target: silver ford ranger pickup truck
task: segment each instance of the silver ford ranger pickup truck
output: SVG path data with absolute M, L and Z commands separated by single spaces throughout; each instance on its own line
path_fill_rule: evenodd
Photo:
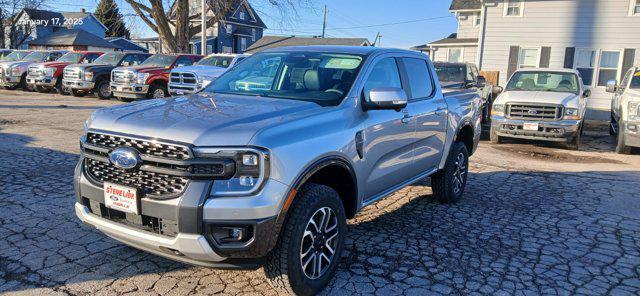
M 81 158 L 75 170 L 76 214 L 83 222 L 128 245 L 181 262 L 219 268 L 254 268 L 263 264 L 267 278 L 278 291 L 306 295 L 317 293 L 327 284 L 335 272 L 343 252 L 347 229 L 346 219 L 354 217 L 362 208 L 410 184 L 430 177 L 434 197 L 441 202 L 456 202 L 462 196 L 467 179 L 468 158 L 476 149 L 480 134 L 481 98 L 474 92 L 442 94 L 433 65 L 426 55 L 410 51 L 369 47 L 322 46 L 318 47 L 287 47 L 263 51 L 248 58 L 216 79 L 203 91 L 191 96 L 152 100 L 98 110 L 85 122 L 85 133 L 81 139 Z

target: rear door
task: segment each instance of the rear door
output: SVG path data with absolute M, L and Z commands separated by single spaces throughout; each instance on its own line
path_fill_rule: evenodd
M 447 120 L 447 105 L 443 97 L 437 94 L 433 71 L 426 59 L 410 57 L 404 57 L 402 60 L 402 65 L 407 76 L 409 103 L 407 107 L 408 113 L 412 114 L 416 122 L 416 141 L 414 145 L 414 164 L 412 167 L 413 176 L 436 169 L 440 161 L 445 143 Z

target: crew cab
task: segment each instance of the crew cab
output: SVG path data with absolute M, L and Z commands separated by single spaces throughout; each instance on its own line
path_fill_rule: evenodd
M 75 211 L 80 220 L 124 243 L 155 254 L 186 263 L 219 268 L 248 268 L 264 264 L 267 277 L 277 290 L 304 295 L 317 294 L 329 281 L 335 272 L 343 252 L 347 229 L 345 219 L 354 217 L 359 210 L 414 182 L 430 177 L 434 197 L 441 202 L 455 203 L 463 196 L 468 173 L 468 158 L 475 150 L 479 141 L 482 101 L 476 93 L 466 92 L 450 97 L 443 96 L 432 64 L 426 55 L 407 50 L 352 46 L 318 46 L 314 47 L 281 47 L 254 54 L 226 72 L 199 93 L 184 97 L 143 101 L 95 111 L 85 123 L 85 132 L 81 139 L 81 157 L 75 171 L 76 204 Z M 268 81 L 271 88 L 244 88 L 242 81 Z
M 60 94 L 65 94 L 66 92 L 62 83 L 64 70 L 68 65 L 78 63 L 90 63 L 104 53 L 100 52 L 68 52 L 55 61 L 31 64 L 28 68 L 26 80 L 28 85 L 32 88 L 40 92 L 50 92 L 53 88 Z
M 493 91 L 493 87 L 491 84 L 487 84 L 485 77 L 481 76 L 476 65 L 471 63 L 451 62 L 434 62 L 434 67 L 445 94 L 450 91 L 470 90 L 477 91 L 483 102 L 483 121 L 487 123 L 490 119 L 490 114 Z
M 0 67 L 2 67 L 2 76 L 0 80 L 0 85 L 8 89 L 16 89 L 21 86 L 25 90 L 32 90 L 32 88 L 27 85 L 26 79 L 28 67 L 32 64 L 51 61 L 55 61 L 68 51 L 64 51 L 56 50 L 54 51 L 32 51 L 22 58 L 14 61 L 5 61 L 0 63 Z M 8 56 L 9 58 L 13 53 Z M 19 51 L 15 52 L 19 54 Z
M 569 69 L 533 69 L 525 68 L 514 72 L 501 94 L 495 100 L 492 107 L 490 139 L 494 143 L 501 143 L 504 137 L 559 142 L 565 143 L 568 148 L 577 150 L 580 146 L 587 100 L 592 92 L 583 85 L 581 76 L 578 71 Z
M 619 86 L 615 80 L 608 81 L 606 91 L 614 94 L 612 101 L 611 112 L 611 124 L 610 133 L 617 136 L 616 152 L 623 154 L 628 154 L 632 152 L 632 148 L 640 148 L 640 67 L 633 67 L 627 71 Z
M 200 91 L 212 81 L 218 77 L 223 73 L 247 57 L 249 55 L 233 54 L 212 54 L 202 59 L 192 66 L 181 67 L 171 70 L 169 85 L 168 84 L 169 92 L 172 96 L 190 94 Z
M 136 99 L 163 98 L 169 96 L 167 88 L 169 80 L 169 76 L 171 69 L 178 67 L 190 66 L 200 60 L 203 57 L 199 55 L 183 54 L 157 54 L 148 58 L 140 65 L 115 68 L 111 74 L 112 76 L 110 86 L 113 96 L 123 101 L 129 102 Z
M 133 52 L 111 52 L 101 56 L 89 63 L 85 63 L 70 65 L 65 68 L 63 83 L 64 87 L 70 89 L 74 96 L 82 96 L 93 92 L 100 99 L 106 100 L 112 97 L 112 93 L 110 88 L 111 72 L 115 67 L 125 67 L 138 65 L 144 62 L 152 54 Z

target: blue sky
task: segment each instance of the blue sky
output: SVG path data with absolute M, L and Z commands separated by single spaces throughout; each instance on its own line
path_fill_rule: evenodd
M 382 34 L 381 45 L 385 47 L 393 47 L 406 48 L 445 37 L 456 30 L 456 23 L 454 17 L 448 10 L 451 0 L 312 0 L 312 6 L 300 8 L 297 12 L 297 17 L 292 14 L 283 22 L 278 12 L 263 3 L 267 1 L 256 1 L 263 4 L 256 7 L 259 11 L 260 15 L 269 28 L 265 34 L 274 35 L 296 35 L 305 36 L 320 35 L 322 30 L 323 6 L 328 5 L 327 37 L 364 37 L 373 42 L 378 31 Z M 90 11 L 94 10 L 98 0 L 51 0 L 50 5 L 52 9 L 62 11 L 77 11 L 84 8 Z M 127 23 L 131 25 L 135 34 L 147 37 L 155 35 L 139 18 L 133 16 L 133 12 L 129 5 L 123 0 L 116 0 L 123 13 L 127 14 Z

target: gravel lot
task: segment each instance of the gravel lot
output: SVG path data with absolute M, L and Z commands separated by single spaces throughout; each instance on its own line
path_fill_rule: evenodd
M 426 182 L 405 189 L 367 208 L 349 223 L 347 250 L 335 279 L 324 294 L 378 294 L 385 295 L 408 294 L 512 294 L 527 295 L 548 294 L 639 295 L 640 289 L 640 156 L 621 156 L 613 153 L 613 138 L 608 135 L 606 126 L 590 125 L 582 151 L 568 151 L 553 146 L 510 143 L 498 146 L 483 142 L 471 161 L 470 180 L 463 200 L 458 205 L 442 205 L 434 202 Z M 73 212 L 73 168 L 78 158 L 78 141 L 84 120 L 93 109 L 115 105 L 119 102 L 0 90 L 0 294 L 66 294 L 79 295 L 150 294 L 173 295 L 196 294 L 273 294 L 261 271 L 225 271 L 183 265 L 127 247 L 81 224 Z

